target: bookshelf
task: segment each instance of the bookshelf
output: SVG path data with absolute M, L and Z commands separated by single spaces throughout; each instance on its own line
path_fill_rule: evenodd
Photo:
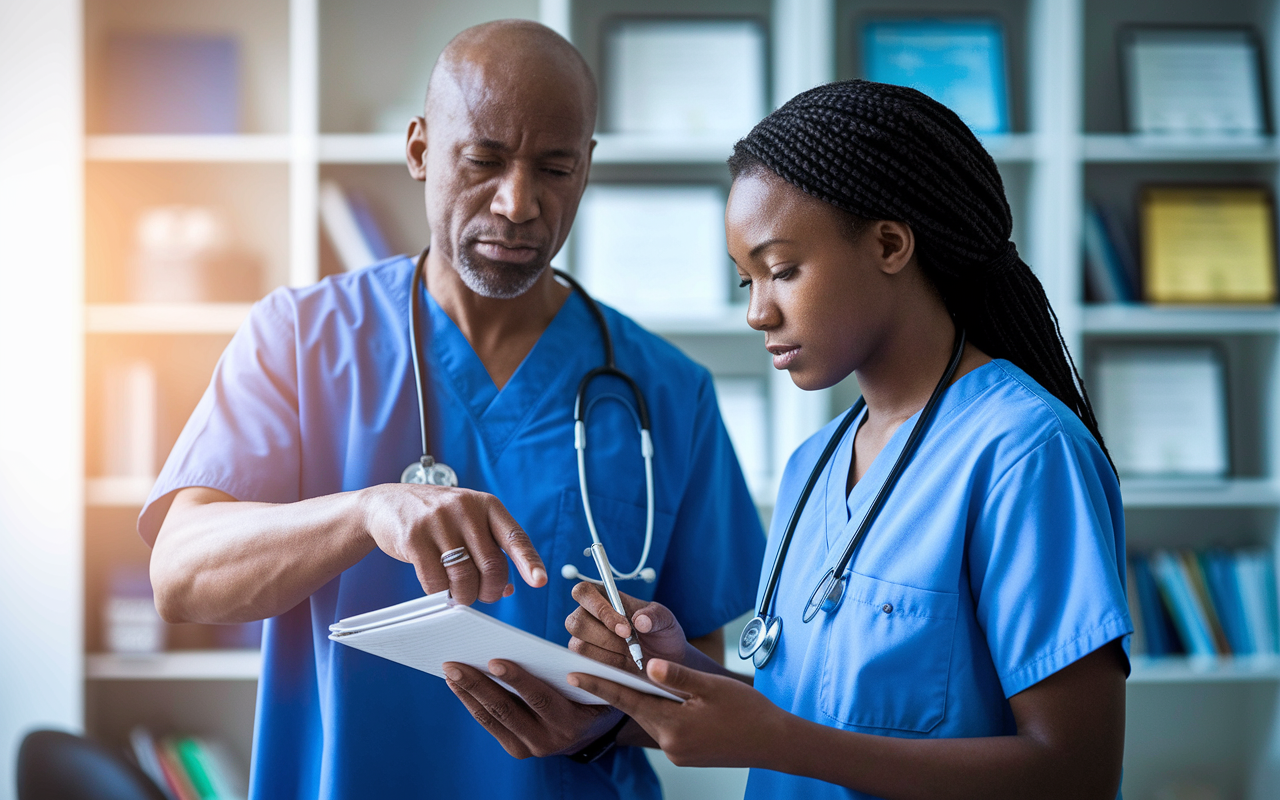
M 1280 526 L 1280 312 L 1273 308 L 1095 306 L 1082 303 L 1080 239 L 1082 201 L 1094 195 L 1131 211 L 1137 186 L 1152 180 L 1252 180 L 1275 186 L 1280 147 L 1274 137 L 1249 147 L 1150 142 L 1122 133 L 1114 35 L 1123 23 L 1247 22 L 1263 33 L 1274 99 L 1280 53 L 1279 0 L 906 0 L 892 4 L 867 0 L 487 0 L 425 4 L 408 0 L 238 0 L 209 4 L 164 0 L 83 0 L 85 134 L 82 160 L 85 224 L 83 331 L 85 404 L 83 537 L 84 721 L 90 732 L 117 743 L 135 721 L 219 735 L 248 757 L 259 656 L 244 651 L 184 650 L 130 659 L 101 652 L 99 616 L 105 574 L 117 563 L 145 563 L 147 554 L 131 525 L 149 487 L 135 480 L 104 478 L 97 472 L 102 362 L 143 357 L 163 376 L 158 448 L 164 456 L 201 393 L 219 353 L 248 312 L 250 297 L 223 303 L 135 303 L 125 290 L 131 220 L 140 208 L 161 203 L 200 203 L 223 209 L 261 263 L 261 294 L 278 285 L 304 286 L 341 269 L 318 224 L 319 181 L 332 178 L 368 196 L 395 251 L 417 251 L 425 241 L 420 188 L 403 169 L 402 124 L 421 101 L 431 63 L 448 38 L 467 25 L 507 16 L 540 19 L 570 37 L 598 70 L 602 25 L 613 14 L 756 15 L 768 25 L 770 95 L 776 105 L 811 85 L 858 74 L 856 25 L 892 5 L 894 14 L 994 14 L 1006 25 L 1013 133 L 985 140 L 1007 181 L 1019 249 L 1040 275 L 1084 371 L 1094 347 L 1111 341 L 1219 342 L 1230 354 L 1234 477 L 1213 483 L 1125 482 L 1124 489 L 1132 546 L 1276 545 Z M 1146 799 L 1170 778 L 1189 776 L 1212 782 L 1228 797 L 1264 798 L 1280 790 L 1280 662 L 1263 659 L 1136 659 L 1130 684 L 1124 794 Z M 225 136 L 107 135 L 99 123 L 94 66 L 107 31 L 230 31 L 243 43 L 244 134 Z M 852 381 L 822 393 L 803 394 L 771 371 L 759 334 L 746 328 L 741 306 L 713 318 L 640 320 L 724 377 L 759 377 L 769 386 L 771 461 L 780 464 L 798 442 L 855 399 Z M 603 132 L 598 137 L 593 182 L 710 182 L 726 186 L 731 137 L 656 138 Z M 670 796 L 740 796 L 742 772 L 683 773 L 659 762 Z M 572 268 L 572 252 L 556 261 Z

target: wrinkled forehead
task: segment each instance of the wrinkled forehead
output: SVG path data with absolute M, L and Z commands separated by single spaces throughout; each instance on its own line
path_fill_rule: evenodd
M 566 148 L 584 148 L 590 140 L 595 121 L 588 87 L 580 76 L 557 64 L 518 58 L 505 59 L 495 58 L 482 63 L 466 62 L 450 65 L 434 78 L 426 109 L 429 137 L 442 136 L 451 140 L 480 139 L 502 142 L 515 148 L 529 141 Z

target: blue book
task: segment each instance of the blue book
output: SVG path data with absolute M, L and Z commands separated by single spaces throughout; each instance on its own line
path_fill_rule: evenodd
M 974 18 L 873 21 L 866 23 L 863 32 L 863 74 L 871 81 L 907 86 L 918 90 L 952 109 L 977 134 L 1004 134 L 1010 130 L 1003 30 L 998 20 Z
M 1219 618 L 1233 653 L 1243 655 L 1255 652 L 1245 617 L 1236 579 L 1232 555 L 1224 550 L 1214 549 L 1198 554 L 1212 600 L 1217 610 Z
M 240 130 L 240 100 L 237 41 L 232 37 L 170 34 L 115 34 L 108 39 L 105 50 L 104 121 L 106 132 L 121 134 L 234 134 Z
M 1168 601 L 1176 627 L 1189 653 L 1196 656 L 1213 656 L 1218 654 L 1204 609 L 1200 607 L 1183 564 L 1178 557 L 1167 551 L 1158 551 L 1152 555 L 1152 569 L 1162 593 Z
M 356 192 L 348 192 L 347 197 L 353 216 L 375 261 L 380 261 L 387 258 L 393 254 L 373 214 L 372 210 L 362 196 Z
M 1130 591 L 1136 591 L 1146 640 L 1148 654 L 1154 657 L 1176 654 L 1185 651 L 1169 613 L 1163 601 L 1147 557 L 1142 554 L 1135 554 L 1130 558 L 1134 569 L 1135 585 Z
M 1083 236 L 1086 284 L 1092 299 L 1102 303 L 1121 303 L 1129 300 L 1121 267 L 1108 231 L 1096 205 L 1088 203 L 1083 223 Z

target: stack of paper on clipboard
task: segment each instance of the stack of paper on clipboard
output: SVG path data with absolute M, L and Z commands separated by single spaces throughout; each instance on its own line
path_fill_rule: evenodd
M 602 700 L 567 683 L 566 677 L 573 672 L 594 675 L 645 693 L 674 700 L 679 698 L 639 676 L 595 661 L 466 606 L 455 604 L 446 591 L 342 620 L 330 626 L 330 640 L 373 654 L 439 677 L 444 677 L 443 664 L 447 662 L 466 664 L 487 673 L 490 659 L 503 659 L 517 664 L 573 701 L 585 704 L 605 704 Z

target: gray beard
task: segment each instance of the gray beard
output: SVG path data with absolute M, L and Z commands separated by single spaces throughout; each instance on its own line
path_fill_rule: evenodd
M 499 266 L 487 260 L 474 260 L 465 249 L 454 258 L 454 266 L 466 286 L 480 296 L 493 299 L 512 299 L 521 296 L 531 289 L 546 268 L 546 264 L 536 262 L 526 265 L 507 265 Z

